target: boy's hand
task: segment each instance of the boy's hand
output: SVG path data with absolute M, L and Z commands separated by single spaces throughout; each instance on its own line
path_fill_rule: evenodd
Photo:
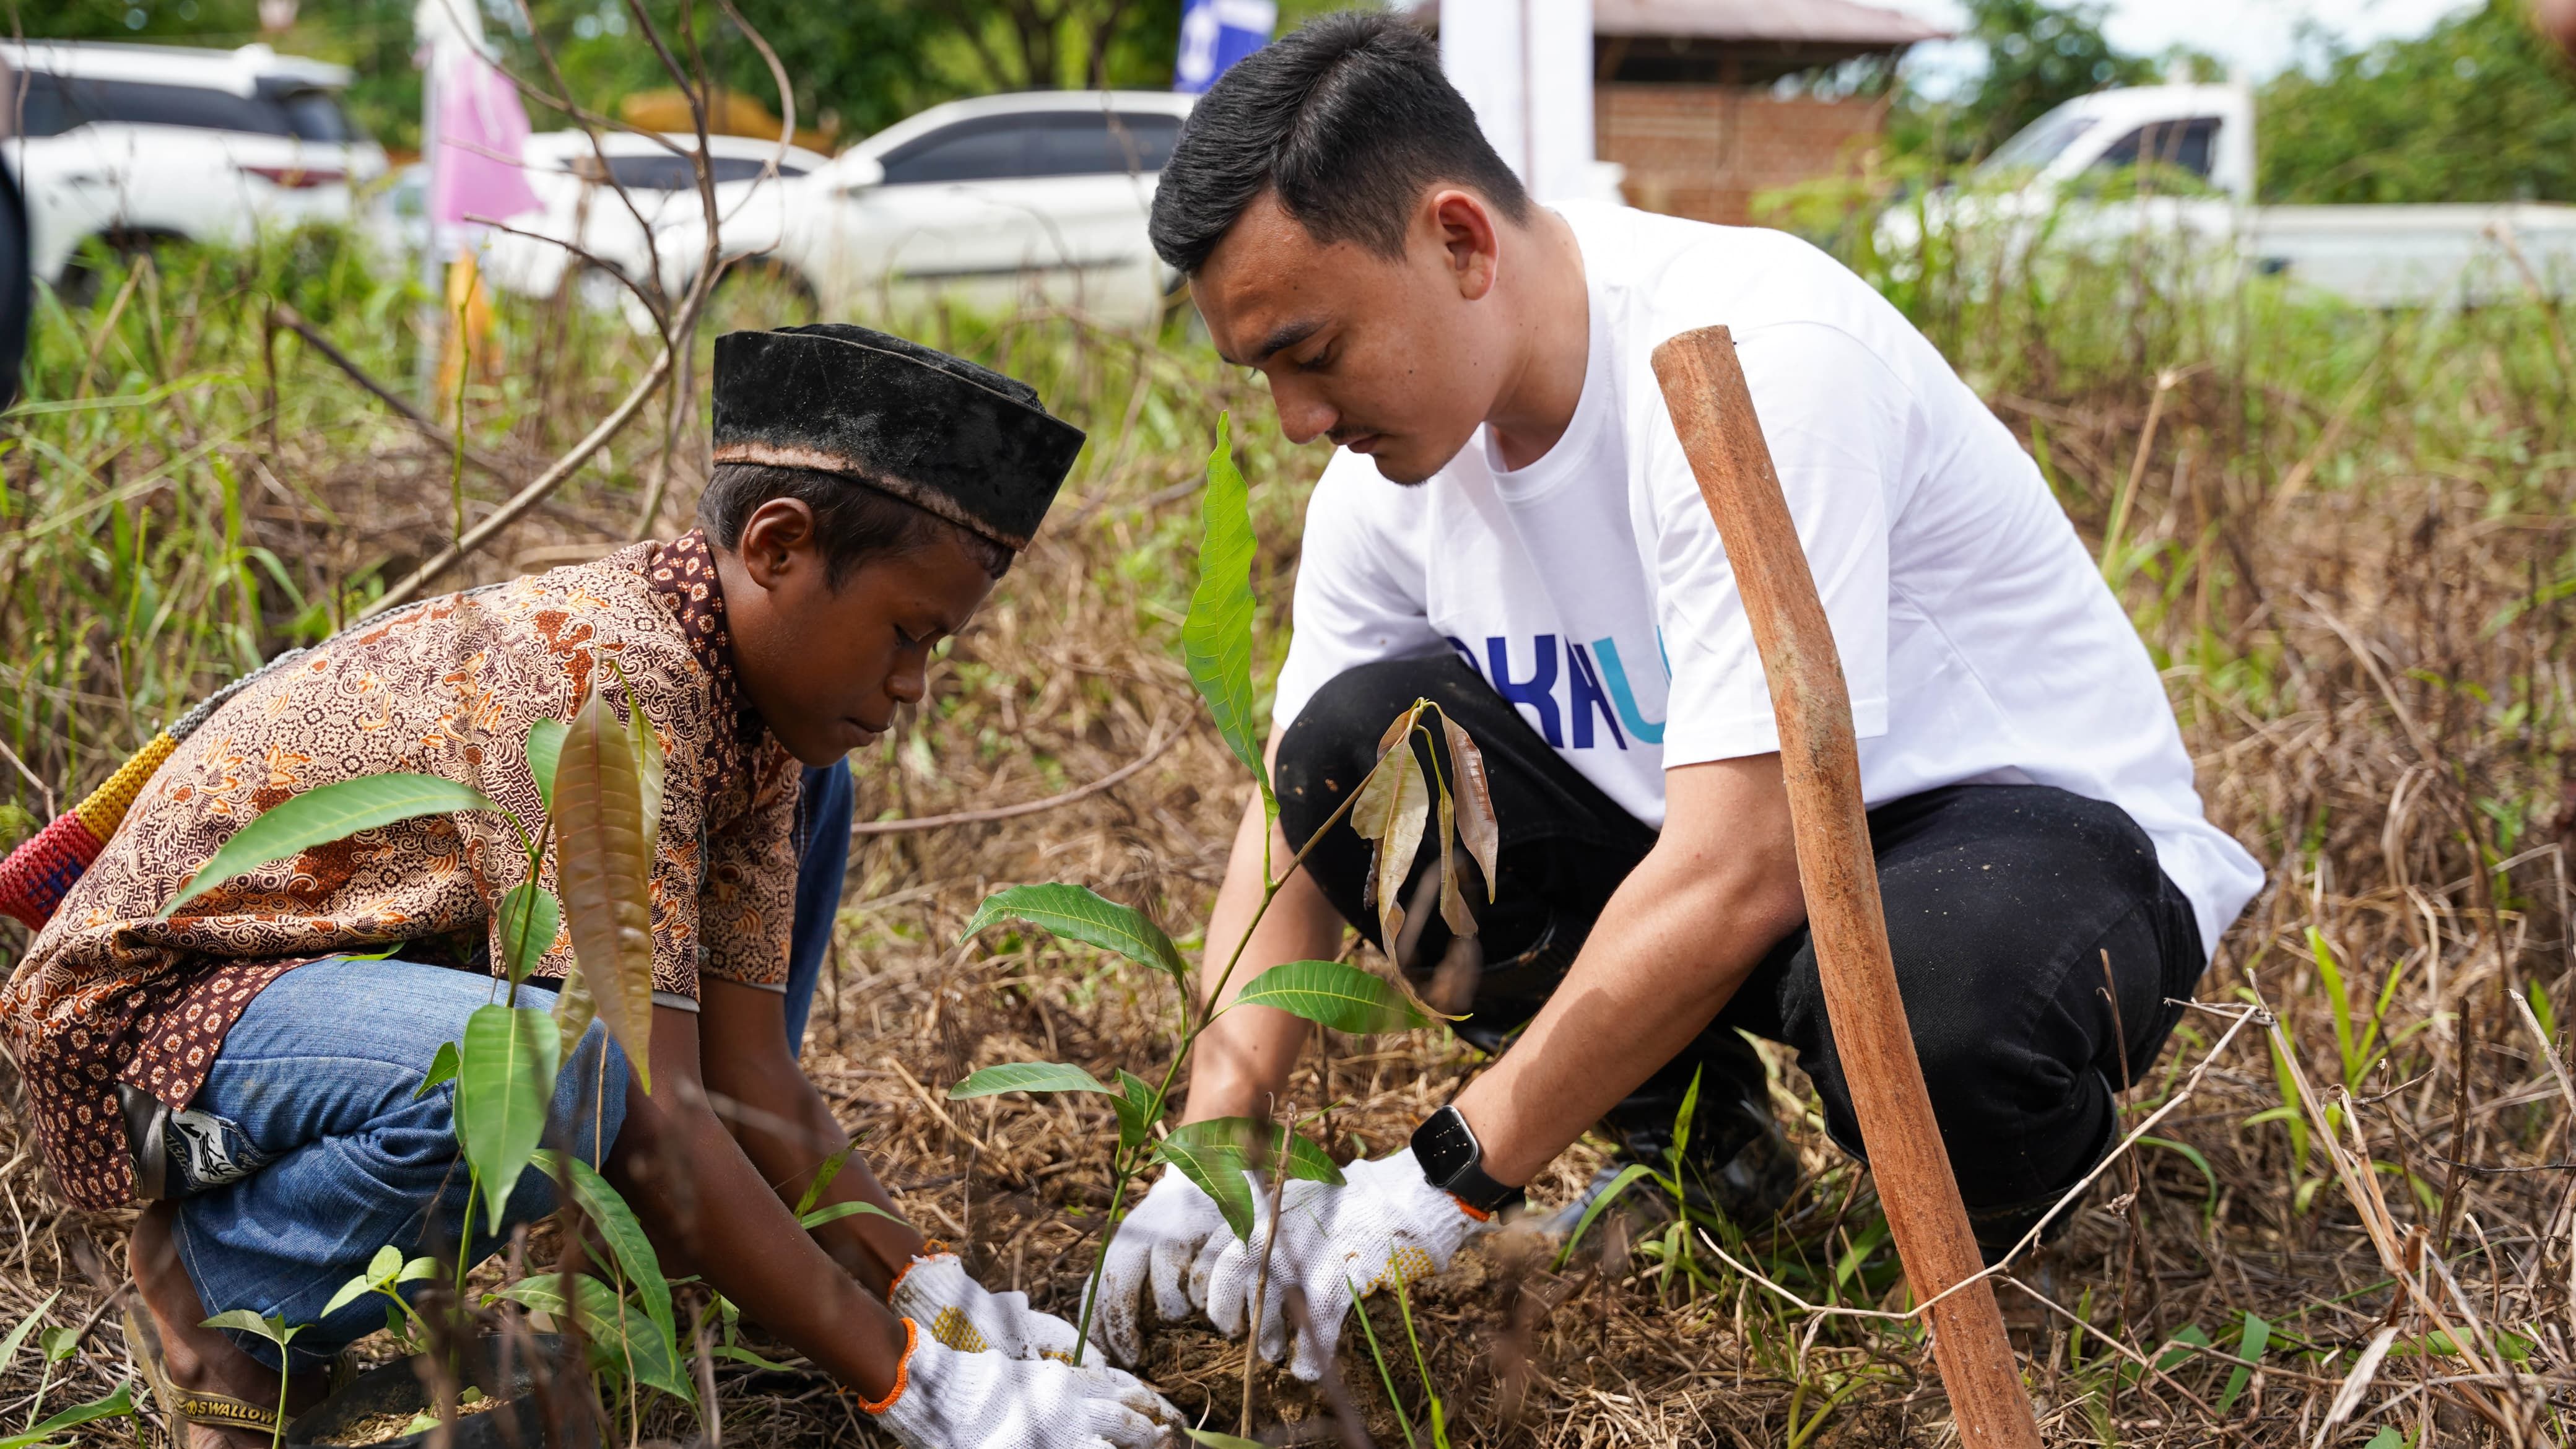
M 1191 1289 L 1192 1268 L 1203 1256 L 1233 1239 L 1216 1201 L 1176 1169 L 1168 1168 L 1121 1226 L 1105 1253 L 1093 1333 L 1122 1363 L 1137 1364 L 1142 1354 L 1141 1297 L 1150 1282 L 1158 1315 L 1165 1322 L 1182 1322 L 1198 1303 Z
M 1316 1382 L 1335 1351 L 1344 1317 L 1356 1300 L 1381 1288 L 1399 1271 L 1411 1283 L 1445 1267 L 1463 1241 L 1484 1224 L 1457 1197 L 1430 1185 L 1408 1149 L 1382 1159 L 1355 1161 L 1346 1169 L 1347 1184 L 1339 1187 L 1297 1180 L 1287 1184 L 1267 1286 L 1260 1307 L 1255 1348 L 1274 1363 L 1289 1347 L 1283 1288 L 1292 1281 L 1302 1288 L 1310 1315 L 1297 1336 L 1291 1372 L 1302 1381 Z M 1269 1192 L 1256 1192 L 1257 1219 L 1249 1244 L 1228 1238 L 1198 1290 L 1211 1321 L 1229 1337 L 1245 1329 L 1259 1272 L 1260 1247 L 1269 1237 Z
M 949 1348 L 967 1352 L 992 1351 L 1013 1359 L 1053 1358 L 1071 1363 L 1079 1338 L 1076 1326 L 1054 1315 L 1032 1309 L 1026 1294 L 1015 1291 L 997 1294 L 987 1291 L 966 1272 L 959 1256 L 940 1252 L 913 1259 L 895 1285 L 890 1300 L 894 1312 L 917 1323 L 928 1335 Z
M 1131 1376 L 1106 1366 L 1077 1369 L 1054 1359 L 1013 1359 L 993 1352 L 969 1353 L 947 1347 L 908 1319 L 913 1341 L 891 1401 L 869 1410 L 908 1449 L 1155 1449 L 1178 1439 L 1185 1422 L 1173 1406 Z

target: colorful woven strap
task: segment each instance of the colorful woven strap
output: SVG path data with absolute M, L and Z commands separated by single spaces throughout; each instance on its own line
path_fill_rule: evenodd
M 0 911 L 39 931 L 121 825 L 143 789 L 180 743 L 215 711 L 255 681 L 307 652 L 299 648 L 281 655 L 201 702 L 123 763 L 107 781 L 0 862 Z
M 32 931 L 40 930 L 104 845 L 75 811 L 62 815 L 0 862 L 0 911 L 20 921 Z

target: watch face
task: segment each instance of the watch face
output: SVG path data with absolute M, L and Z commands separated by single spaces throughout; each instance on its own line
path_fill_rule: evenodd
M 1453 1107 L 1444 1107 L 1418 1127 L 1412 1139 L 1413 1150 L 1427 1180 L 1434 1185 L 1445 1187 L 1461 1172 L 1475 1163 L 1478 1153 L 1473 1135 L 1461 1115 Z

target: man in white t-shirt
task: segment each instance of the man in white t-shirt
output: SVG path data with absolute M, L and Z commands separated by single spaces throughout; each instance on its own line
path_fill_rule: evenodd
M 1230 69 L 1187 121 L 1154 201 L 1155 246 L 1186 275 L 1220 354 L 1265 373 L 1285 433 L 1339 444 L 1311 498 L 1271 745 L 1282 815 L 1272 861 L 1320 829 L 1369 769 L 1387 722 L 1418 697 L 1433 699 L 1482 746 L 1501 827 L 1494 893 L 1467 891 L 1479 932 L 1455 941 L 1424 893 L 1437 850 L 1422 848 L 1404 939 L 1377 942 L 1497 1058 L 1393 1156 L 1351 1164 L 1347 1187 L 1291 1184 L 1258 1346 L 1274 1358 L 1290 1347 L 1276 1283 L 1298 1281 L 1311 1308 L 1291 1366 L 1314 1378 L 1350 1305 L 1401 1263 L 1435 1264 L 1589 1127 L 1658 1166 L 1696 1080 L 1684 1168 L 1700 1201 L 1756 1229 L 1797 1186 L 1747 1034 L 1792 1044 L 1841 1146 L 1862 1150 L 1808 943 L 1770 699 L 1736 584 L 1648 364 L 1659 341 L 1711 323 L 1729 325 L 1849 681 L 1892 950 L 1920 1060 L 1979 1242 L 2000 1253 L 2097 1162 L 2115 1136 L 2114 1093 L 2148 1070 L 2219 939 L 2261 883 L 2255 862 L 2204 818 L 2189 759 L 2151 659 L 2029 458 L 1927 341 L 1856 276 L 1800 240 L 1590 204 L 1539 209 L 1487 145 L 1421 32 L 1382 12 L 1323 18 Z M 1202 1192 L 1175 1172 L 1156 1184 L 1111 1248 L 1102 1297 L 1109 1348 L 1133 1358 L 1142 1301 L 1243 1329 L 1259 1266 Z M 1249 805 L 1207 935 L 1211 963 L 1251 932 L 1235 982 L 1282 961 L 1337 956 L 1345 924 L 1376 940 L 1364 841 L 1337 823 L 1257 922 L 1266 820 Z M 1306 1024 L 1257 1006 L 1229 1012 L 1199 1042 L 1187 1109 L 1192 1119 L 1259 1112 L 1286 1085 Z

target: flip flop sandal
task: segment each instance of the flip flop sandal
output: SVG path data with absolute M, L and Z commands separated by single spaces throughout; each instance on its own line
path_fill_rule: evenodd
M 174 1440 L 184 1446 L 189 1424 L 275 1435 L 279 1424 L 276 1408 L 216 1393 L 177 1388 L 170 1380 L 162 1359 L 157 1335 L 128 1307 L 121 1315 L 128 1344 L 158 1406 L 171 1425 Z

